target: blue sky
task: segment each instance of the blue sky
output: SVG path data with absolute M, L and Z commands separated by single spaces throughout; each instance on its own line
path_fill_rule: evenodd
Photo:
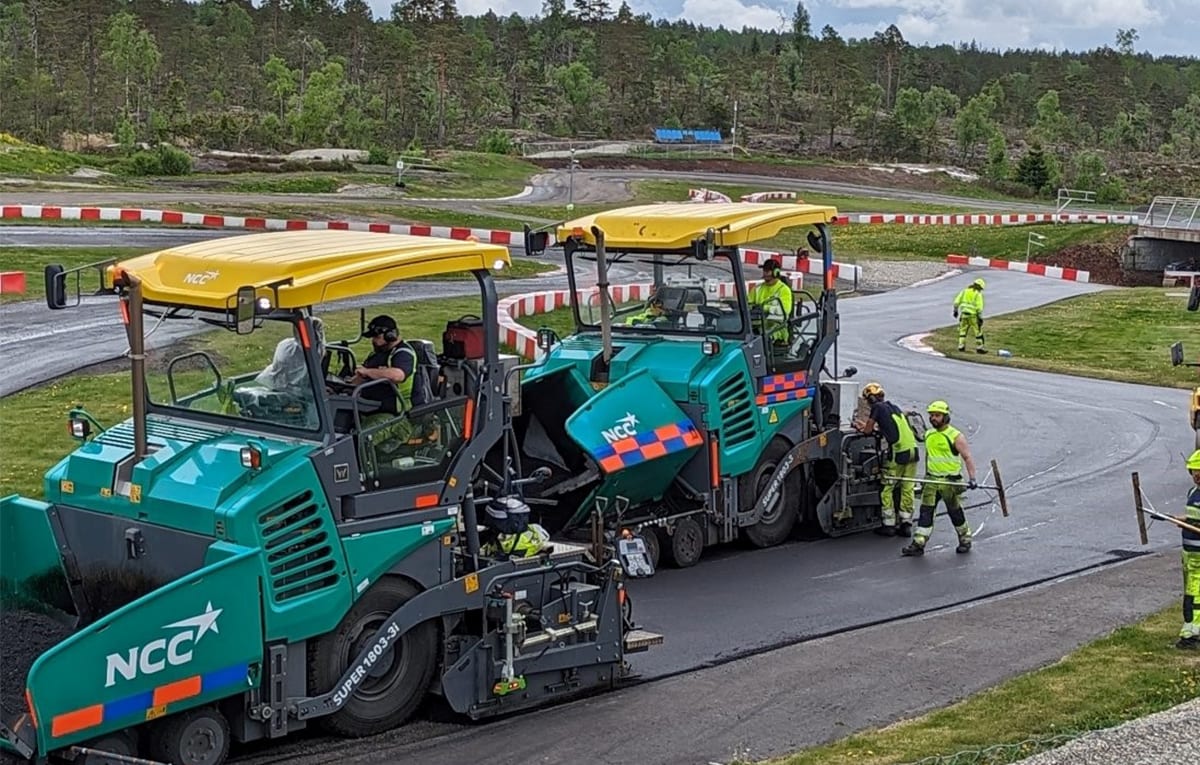
M 1197 0 L 808 0 L 807 5 L 816 32 L 829 23 L 844 37 L 866 37 L 894 22 L 907 40 L 915 44 L 968 42 L 973 39 L 982 47 L 1004 49 L 1013 47 L 1081 51 L 1105 44 L 1114 45 L 1116 31 L 1124 27 L 1139 30 L 1135 49 L 1159 55 L 1167 54 L 1200 56 L 1200 22 L 1197 18 Z M 635 12 L 670 19 L 685 18 L 697 24 L 778 28 L 789 23 L 796 3 L 774 0 L 628 0 Z M 539 13 L 543 0 L 456 0 L 463 15 L 481 15 L 490 8 L 502 16 L 514 12 L 530 17 Z M 393 0 L 367 0 L 377 15 L 388 16 Z M 610 0 L 616 8 L 621 0 Z

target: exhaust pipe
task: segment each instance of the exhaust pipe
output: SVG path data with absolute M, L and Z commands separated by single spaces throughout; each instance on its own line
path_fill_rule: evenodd
M 130 345 L 131 375 L 131 389 L 134 429 L 134 460 L 136 464 L 147 455 L 146 399 L 145 380 L 145 344 L 142 289 L 140 280 L 123 269 L 114 280 L 114 286 L 126 286 L 129 294 L 122 299 L 121 305 Z
M 607 266 L 604 231 L 595 225 L 590 228 L 596 241 L 597 271 L 597 285 L 600 291 L 601 307 L 602 356 L 606 367 L 611 363 L 612 353 L 611 300 L 608 290 Z

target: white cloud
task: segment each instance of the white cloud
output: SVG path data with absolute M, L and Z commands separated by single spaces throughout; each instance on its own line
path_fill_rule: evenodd
M 915 44 L 965 43 L 974 40 L 983 47 L 1004 49 L 1010 47 L 1082 50 L 1113 44 L 1117 28 L 1136 28 L 1141 36 L 1136 49 L 1160 53 L 1200 53 L 1200 39 L 1186 30 L 1196 19 L 1197 0 L 805 0 L 815 31 L 829 23 L 844 37 L 869 37 L 895 22 L 907 40 Z M 710 27 L 775 29 L 788 28 L 796 0 L 627 0 L 635 13 L 651 13 L 655 19 L 683 19 Z M 502 17 L 514 12 L 527 17 L 541 14 L 542 0 L 457 0 L 460 13 L 477 17 L 490 9 Z M 388 18 L 393 0 L 367 0 L 378 18 Z M 621 0 L 610 0 L 615 11 Z
M 734 31 L 740 31 L 744 26 L 764 30 L 774 30 L 785 29 L 790 26 L 791 11 L 785 11 L 781 8 L 758 4 L 747 4 L 739 0 L 683 0 L 681 11 L 676 17 L 696 24 L 714 28 L 721 26 Z

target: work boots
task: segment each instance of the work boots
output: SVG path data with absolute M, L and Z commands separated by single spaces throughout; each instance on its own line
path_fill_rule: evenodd
M 901 550 L 902 556 L 909 557 L 918 557 L 924 555 L 924 545 L 913 541 Z
M 882 525 L 874 530 L 875 534 L 886 537 L 891 537 L 896 536 L 897 532 L 896 527 L 892 525 Z
M 899 524 L 896 530 L 896 535 L 905 538 L 911 537 L 912 533 L 912 524 L 906 521 Z
M 964 540 L 961 540 L 956 548 L 956 553 L 962 554 L 970 552 L 972 546 L 972 542 L 969 538 Z
M 1182 637 L 1177 641 L 1176 646 L 1178 649 L 1189 650 L 1196 650 L 1200 649 L 1200 637 L 1194 636 Z

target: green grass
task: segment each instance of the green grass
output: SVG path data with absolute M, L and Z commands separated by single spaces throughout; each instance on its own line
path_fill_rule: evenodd
M 1183 291 L 1149 287 L 1108 291 L 1076 297 L 1029 310 L 986 319 L 984 327 L 988 346 L 993 351 L 1002 348 L 1012 351 L 1012 358 L 967 353 L 961 355 L 969 360 L 1086 377 L 1183 388 L 1200 384 L 1195 368 L 1171 366 L 1169 348 L 1174 341 L 1196 338 L 1197 318 L 1185 310 L 1186 295 Z M 936 330 L 925 342 L 941 352 L 957 355 L 957 328 L 950 327 Z
M 23 247 L 0 250 L 0 271 L 23 271 L 26 276 L 26 292 L 22 295 L 0 295 L 0 302 L 11 302 L 21 300 L 42 299 L 45 295 L 43 274 L 45 265 L 58 264 L 71 268 L 110 259 L 125 259 L 148 252 L 150 248 L 108 247 L 67 247 L 63 248 L 41 247 Z M 81 271 L 81 288 L 84 295 L 99 288 L 98 270 Z M 73 276 L 67 279 L 68 301 L 74 301 L 75 280 Z
M 111 157 L 88 156 L 56 150 L 23 142 L 8 134 L 0 133 L 0 174 L 22 176 L 55 175 L 69 174 L 83 165 L 102 169 L 113 162 Z
M 42 495 L 42 475 L 77 445 L 65 432 L 66 413 L 74 406 L 83 406 L 108 427 L 130 417 L 130 387 L 127 361 L 105 363 L 94 370 L 82 372 L 0 399 L 0 497 L 15 492 L 34 497 Z M 439 347 L 446 322 L 468 314 L 480 314 L 479 298 L 442 298 L 437 300 L 373 306 L 367 312 L 367 319 L 378 313 L 388 313 L 397 320 L 405 337 L 430 339 Z M 271 361 L 274 345 L 258 333 L 243 337 L 219 328 L 174 345 L 174 353 L 195 350 L 207 350 L 222 363 L 239 368 L 264 367 Z M 359 331 L 359 311 L 320 312 L 326 324 L 326 338 L 331 341 L 355 337 Z M 364 344 L 354 346 L 361 359 Z M 161 359 L 166 353 L 151 351 Z M 111 320 L 119 321 L 115 309 Z
M 240 178 L 230 183 L 226 188 L 230 191 L 242 193 L 266 193 L 305 194 L 334 193 L 348 182 L 346 178 L 337 175 L 300 173 L 274 176 L 268 175 L 251 178 Z
M 999 744 L 1012 744 L 1011 751 L 988 757 L 956 760 L 962 762 L 1011 763 L 1035 753 L 1036 747 L 1019 743 L 1096 730 L 1163 710 L 1200 696 L 1200 669 L 1195 660 L 1172 646 L 1178 630 L 1178 607 L 1172 607 L 1132 626 L 1124 627 L 1076 651 L 1051 666 L 1008 681 L 947 708 L 880 730 L 867 732 L 770 762 L 780 765 L 884 765 L 977 750 Z
M 495 154 L 471 152 L 447 152 L 434 154 L 432 160 L 438 166 L 447 169 L 446 173 L 405 173 L 406 195 L 414 197 L 446 197 L 491 198 L 513 195 L 521 192 L 531 176 L 544 170 L 517 157 Z

